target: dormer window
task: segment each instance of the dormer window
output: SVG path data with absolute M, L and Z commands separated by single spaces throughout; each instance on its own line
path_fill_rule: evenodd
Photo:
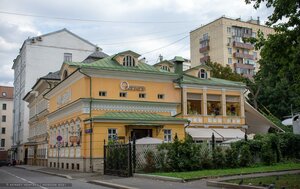
M 162 70 L 164 70 L 170 72 L 170 68 L 168 66 L 164 65 L 159 68 Z
M 123 60 L 123 66 L 132 67 L 136 66 L 135 65 L 135 61 L 133 57 L 132 56 L 128 56 L 128 55 L 124 57 Z
M 201 69 L 198 74 L 198 77 L 202 79 L 207 79 L 207 74 L 205 70 L 203 69 Z

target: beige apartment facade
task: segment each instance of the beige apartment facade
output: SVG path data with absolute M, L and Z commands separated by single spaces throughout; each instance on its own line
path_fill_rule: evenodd
M 268 35 L 274 32 L 273 28 L 268 27 L 260 24 L 259 17 L 257 20 L 241 21 L 241 19 L 233 19 L 225 17 L 220 18 L 215 20 L 190 32 L 190 47 L 192 68 L 193 67 L 197 66 L 208 61 L 208 60 L 222 64 L 224 66 L 228 65 L 236 72 L 245 76 L 245 77 L 252 78 L 259 69 L 258 61 L 260 57 L 259 51 L 254 49 L 254 45 L 247 42 L 245 42 L 245 38 L 253 37 L 257 37 L 258 31 L 262 31 L 266 37 Z
M 0 151 L 9 151 L 11 147 L 12 143 L 12 126 L 13 120 L 12 122 L 13 114 L 13 87 L 1 86 L 0 87 L 0 118 L 1 116 L 0 125 Z

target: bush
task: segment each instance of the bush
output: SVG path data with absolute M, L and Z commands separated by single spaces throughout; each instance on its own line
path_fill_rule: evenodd
M 231 168 L 235 168 L 238 167 L 238 158 L 239 154 L 236 148 L 232 147 L 233 148 L 227 148 L 225 152 L 225 167 Z
M 219 168 L 224 168 L 225 163 L 224 161 L 225 159 L 224 154 L 221 148 L 222 147 L 217 146 L 215 149 L 214 151 L 213 149 L 212 156 L 212 160 L 214 168 L 218 169 Z
M 203 169 L 211 169 L 212 167 L 212 157 L 211 152 L 207 144 L 205 142 L 202 146 L 201 150 L 200 151 L 200 167 Z
M 146 164 L 145 165 L 144 170 L 146 173 L 153 172 L 156 170 L 155 164 L 154 155 L 153 151 L 147 151 L 147 153 L 145 155 Z
M 240 152 L 239 162 L 239 166 L 244 167 L 250 166 L 252 162 L 251 161 L 251 154 L 249 146 L 246 142 L 244 145 L 242 145 Z

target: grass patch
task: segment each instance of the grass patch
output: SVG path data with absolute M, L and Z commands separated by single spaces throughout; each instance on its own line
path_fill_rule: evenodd
M 279 163 L 275 165 L 269 166 L 264 166 L 258 165 L 254 167 L 239 168 L 229 169 L 218 169 L 204 170 L 185 172 L 171 172 L 153 173 L 150 174 L 154 175 L 165 176 L 178 178 L 187 179 L 193 179 L 207 177 L 214 177 L 230 175 L 246 174 L 251 173 L 269 172 L 274 171 L 291 170 L 296 169 L 300 169 L 300 163 L 294 163 L 290 162 L 292 163 Z
M 288 175 L 272 176 L 263 177 L 255 178 L 249 178 L 241 180 L 241 179 L 230 180 L 226 181 L 230 183 L 234 183 L 238 184 L 242 182 L 243 185 L 250 185 L 267 187 L 271 184 L 274 184 L 276 189 L 288 188 L 299 189 L 300 187 L 300 174 L 296 174 L 292 175 L 293 174 L 286 174 Z

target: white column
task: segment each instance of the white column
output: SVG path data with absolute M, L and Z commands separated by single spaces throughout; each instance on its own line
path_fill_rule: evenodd
M 221 100 L 222 108 L 222 115 L 225 116 L 226 116 L 226 89 L 222 89 L 222 100 L 221 98 L 222 102 Z
M 203 115 L 206 116 L 207 116 L 207 89 L 205 86 L 203 89 L 203 110 L 204 108 Z

